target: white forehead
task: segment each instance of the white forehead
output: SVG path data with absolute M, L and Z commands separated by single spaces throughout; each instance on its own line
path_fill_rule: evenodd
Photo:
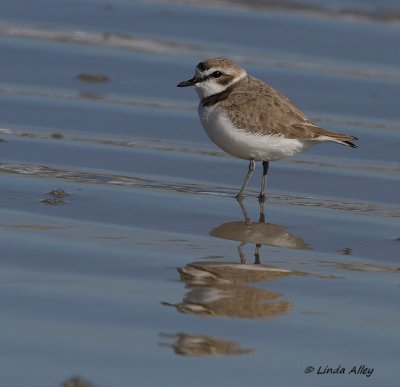
M 206 77 L 213 73 L 213 72 L 218 71 L 222 72 L 222 73 L 226 71 L 226 68 L 223 68 L 219 66 L 217 67 L 212 67 L 209 69 L 202 71 L 196 67 L 196 75 L 198 75 L 202 77 Z
M 205 78 L 217 71 L 218 71 L 224 74 L 228 73 L 229 74 L 245 75 L 247 75 L 246 71 L 243 69 L 239 68 L 227 67 L 219 66 L 215 66 L 203 71 L 202 71 L 197 67 L 196 66 L 195 74 L 196 76 L 200 76 L 203 78 Z

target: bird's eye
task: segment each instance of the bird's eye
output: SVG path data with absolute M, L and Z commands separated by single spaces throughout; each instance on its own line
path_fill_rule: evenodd
M 222 73 L 220 71 L 216 71 L 214 72 L 210 75 L 214 78 L 218 78 L 222 76 Z

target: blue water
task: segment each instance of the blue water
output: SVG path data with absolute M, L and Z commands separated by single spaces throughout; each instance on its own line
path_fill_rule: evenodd
M 249 3 L 223 2 L 218 4 L 158 1 L 2 1 L 0 20 L 0 232 L 0 358 L 0 384 L 10 386 L 59 386 L 76 376 L 96 386 L 241 386 L 290 385 L 397 386 L 399 308 L 398 304 L 400 241 L 400 168 L 399 51 L 400 29 L 397 2 L 386 0 L 378 11 L 374 2 L 308 1 L 302 4 L 318 6 L 311 12 L 289 2 L 276 9 L 268 2 Z M 228 157 L 205 137 L 197 116 L 197 97 L 192 90 L 175 88 L 178 82 L 193 76 L 194 66 L 203 58 L 220 54 L 237 60 L 249 72 L 281 90 L 319 125 L 360 137 L 356 150 L 332 144 L 318 146 L 292 159 L 271 164 L 264 223 L 261 218 L 257 198 L 261 169 L 254 174 L 242 209 L 234 198 L 248 167 L 245 162 Z M 345 368 L 345 375 L 317 374 L 318 368 Z M 371 376 L 348 373 L 355 366 L 373 369 Z M 82 75 L 107 75 L 106 80 L 95 82 L 82 80 Z M 57 187 L 67 193 L 59 197 L 50 192 Z M 376 17 L 384 8 L 386 17 Z M 253 223 L 243 221 L 246 214 Z

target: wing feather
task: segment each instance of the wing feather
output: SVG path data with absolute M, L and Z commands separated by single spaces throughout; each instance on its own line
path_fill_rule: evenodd
M 220 102 L 221 106 L 225 108 L 228 115 L 238 128 L 254 134 L 267 135 L 280 135 L 291 139 L 314 140 L 323 137 L 331 138 L 332 141 L 343 142 L 356 139 L 355 137 L 338 133 L 321 128 L 316 125 L 287 98 L 277 90 L 262 81 L 252 77 L 248 76 L 236 84 L 228 97 Z

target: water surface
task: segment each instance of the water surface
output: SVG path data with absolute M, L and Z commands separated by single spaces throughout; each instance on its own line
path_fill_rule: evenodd
M 3 1 L 0 19 L 0 150 L 1 200 L 0 215 L 1 385 L 60 386 L 75 375 L 97 386 L 161 385 L 194 386 L 293 385 L 397 386 L 398 338 L 400 148 L 399 72 L 400 51 L 396 49 L 400 38 L 399 9 L 395 1 L 385 0 L 378 9 L 374 2 L 282 2 L 278 7 L 271 2 L 112 1 Z M 233 198 L 247 169 L 246 163 L 223 154 L 205 136 L 196 114 L 197 98 L 193 90 L 177 89 L 176 83 L 191 76 L 196 63 L 211 55 L 227 55 L 286 94 L 319 125 L 358 136 L 359 148 L 355 150 L 333 144 L 321 145 L 291 159 L 271 164 L 267 202 L 260 208 L 257 198 L 261 169 L 254 176 L 243 204 Z M 326 368 L 345 369 L 345 375 L 322 374 Z

